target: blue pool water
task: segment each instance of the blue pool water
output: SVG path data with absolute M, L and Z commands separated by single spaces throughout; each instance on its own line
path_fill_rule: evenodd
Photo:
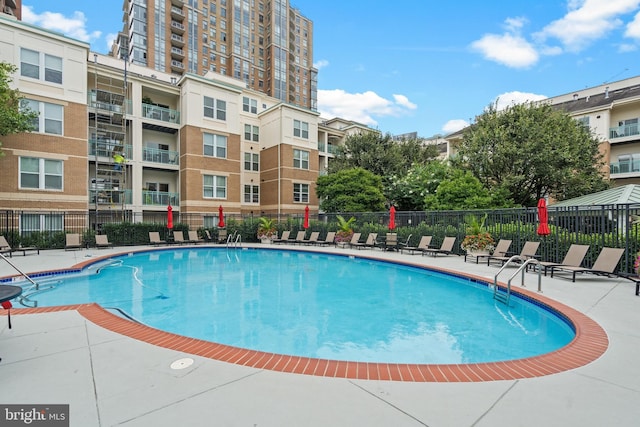
M 349 257 L 305 252 L 262 249 L 184 248 L 146 252 L 113 258 L 110 263 L 97 264 L 80 274 L 61 275 L 39 280 L 41 284 L 53 283 L 55 288 L 30 296 L 40 307 L 47 306 L 96 302 L 106 308 L 118 308 L 143 323 L 169 332 L 249 349 L 292 355 L 339 360 L 399 363 L 473 363 L 517 359 L 551 352 L 569 343 L 575 334 L 566 322 L 547 310 L 518 298 L 511 298 L 510 308 L 493 300 L 493 291 L 486 286 L 466 279 L 414 267 Z

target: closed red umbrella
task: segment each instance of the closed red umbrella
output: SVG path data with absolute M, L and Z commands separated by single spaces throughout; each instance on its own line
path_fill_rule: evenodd
M 396 226 L 395 223 L 395 217 L 396 211 L 394 206 L 391 206 L 390 210 L 389 229 L 390 230 L 394 230 Z
M 309 228 L 309 206 L 306 206 L 305 208 L 304 221 L 303 226 L 305 229 Z
M 168 229 L 172 229 L 173 227 L 173 209 L 171 205 L 168 205 L 167 210 L 167 227 Z
M 218 227 L 220 228 L 224 228 L 225 226 L 223 210 L 223 208 L 220 204 L 219 209 L 219 218 Z
M 545 199 L 541 198 L 538 203 L 537 208 L 538 209 L 539 225 L 537 229 L 537 234 L 543 236 L 550 235 L 550 230 L 548 224 L 548 212 Z

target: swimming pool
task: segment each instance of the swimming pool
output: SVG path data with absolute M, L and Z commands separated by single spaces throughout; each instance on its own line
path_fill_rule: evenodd
M 86 269 L 80 275 L 56 276 L 39 282 L 55 281 L 53 290 L 33 295 L 40 306 L 97 302 L 104 307 L 117 307 L 145 324 L 178 334 L 254 350 L 323 359 L 394 363 L 476 363 L 524 358 L 557 350 L 573 340 L 574 332 L 567 322 L 540 305 L 512 298 L 511 308 L 493 300 L 487 285 L 475 281 L 414 267 L 328 254 L 266 249 L 230 250 L 219 248 L 179 248 L 172 250 L 150 251 L 117 257 Z

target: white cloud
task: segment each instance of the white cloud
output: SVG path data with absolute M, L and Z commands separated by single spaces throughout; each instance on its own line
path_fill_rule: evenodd
M 320 69 L 328 66 L 329 65 L 329 61 L 327 60 L 319 60 L 313 64 L 313 67 L 319 70 Z
M 113 43 L 117 38 L 118 37 L 118 33 L 110 33 L 105 36 L 106 46 L 107 52 L 109 52 L 111 50 Z
M 514 68 L 526 68 L 536 63 L 539 59 L 539 55 L 535 48 L 523 37 L 521 36 L 520 31 L 527 21 L 523 18 L 507 18 L 505 21 L 505 28 L 506 32 L 502 34 L 486 34 L 481 38 L 473 42 L 471 46 L 474 50 L 478 51 L 487 59 Z
M 548 38 L 554 38 L 559 40 L 567 51 L 577 52 L 582 50 L 595 41 L 605 36 L 610 32 L 623 24 L 620 16 L 636 10 L 640 5 L 640 0 L 573 0 L 568 3 L 568 13 L 562 18 L 552 22 L 544 28 L 541 32 L 536 34 L 536 38 L 543 42 Z
M 339 117 L 375 127 L 378 123 L 376 118 L 387 117 L 391 116 L 395 117 L 400 116 L 409 110 L 413 110 L 418 107 L 409 101 L 407 97 L 403 95 L 393 95 L 394 100 L 386 99 L 372 91 L 368 91 L 361 93 L 348 93 L 341 89 L 335 89 L 331 90 L 318 90 L 318 107 L 319 111 L 323 117 Z
M 498 95 L 494 101 L 496 105 L 497 110 L 502 110 L 508 107 L 513 105 L 542 100 L 548 97 L 544 95 L 535 94 L 531 93 L 525 93 L 517 91 L 513 91 Z
M 469 124 L 466 120 L 458 119 L 452 119 L 454 120 L 450 120 L 446 123 L 445 124 L 442 129 L 445 134 L 446 135 L 460 130 L 468 126 L 469 126 Z
M 80 11 L 75 11 L 70 19 L 59 13 L 48 12 L 44 12 L 40 14 L 36 14 L 31 7 L 24 5 L 22 11 L 22 18 L 24 22 L 36 25 L 48 30 L 59 32 L 69 37 L 79 40 L 87 42 L 97 39 L 101 36 L 101 31 L 95 31 L 88 33 L 86 29 L 86 19 L 84 13 Z
M 635 15 L 633 21 L 628 24 L 625 32 L 625 36 L 628 37 L 633 38 L 640 39 L 640 12 Z

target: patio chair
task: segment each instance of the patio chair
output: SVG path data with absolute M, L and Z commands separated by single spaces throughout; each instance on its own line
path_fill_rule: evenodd
M 443 241 L 440 248 L 429 248 L 425 249 L 422 253 L 423 257 L 426 253 L 435 257 L 441 254 L 445 255 L 449 255 L 453 253 L 453 248 L 457 237 L 444 237 Z
M 213 239 L 210 233 L 210 231 L 205 229 L 203 232 L 204 234 L 205 241 L 209 242 L 213 242 Z
M 308 239 L 302 240 L 301 244 L 302 243 L 306 245 L 310 245 L 316 243 L 317 243 L 319 236 L 319 232 L 312 232 L 310 235 L 310 237 Z
M 28 251 L 35 251 L 39 255 L 39 247 L 24 247 L 20 246 L 16 248 L 12 248 L 7 241 L 5 237 L 0 235 L 0 253 L 7 254 L 12 258 L 13 252 L 22 252 L 24 257 Z
M 576 267 L 580 267 L 591 245 L 584 245 L 572 244 L 569 248 L 564 258 L 561 263 L 547 262 L 539 262 L 539 268 L 541 268 L 545 276 L 547 275 L 547 270 L 549 270 L 553 267 L 567 266 Z
M 412 236 L 410 233 L 405 242 L 400 242 L 399 241 L 398 246 L 400 253 L 402 253 L 402 249 L 408 247 Z
M 359 249 L 366 248 L 374 247 L 376 243 L 377 239 L 377 233 L 369 233 L 365 242 L 358 242 L 351 244 L 351 247 L 355 247 Z
M 96 235 L 95 238 L 95 244 L 96 248 L 107 248 L 112 246 L 112 245 L 109 241 L 107 235 Z
M 398 248 L 398 246 L 397 233 L 386 233 L 385 240 L 382 242 L 378 243 L 377 247 L 378 247 L 382 250 L 386 251 L 387 250 L 391 251 L 399 249 Z
M 173 233 L 173 242 L 176 244 L 186 244 L 187 242 L 184 237 L 184 235 L 182 231 L 178 230 L 174 230 Z
M 553 277 L 555 272 L 570 272 L 572 275 L 572 282 L 575 282 L 577 272 L 578 273 L 588 273 L 601 276 L 608 276 L 606 277 L 616 276 L 615 271 L 624 252 L 624 248 L 617 248 L 603 247 L 591 268 L 571 266 L 551 266 L 551 277 Z
M 314 243 L 321 246 L 328 245 L 335 245 L 335 238 L 336 232 L 332 231 L 331 232 L 327 232 L 327 235 L 326 235 L 324 240 L 318 240 L 318 241 Z
M 12 248 L 11 247 L 4 236 L 0 235 L 0 253 L 5 254 L 5 253 L 11 255 Z
M 67 235 L 66 233 L 66 238 L 65 251 L 71 249 L 82 249 L 82 244 L 80 238 L 80 234 L 76 233 L 68 233 Z
M 287 231 L 283 231 L 282 236 L 279 238 L 277 238 L 273 239 L 273 243 L 284 243 L 292 240 L 289 239 L 291 231 L 289 230 L 285 230 Z
M 304 231 L 298 231 L 298 232 L 295 239 L 293 243 L 300 244 L 304 243 L 305 241 L 306 230 L 302 230 Z
M 432 238 L 432 236 L 422 236 L 418 245 L 418 246 L 408 246 L 401 247 L 400 252 L 403 253 L 403 251 L 408 251 L 412 254 L 423 251 L 427 249 L 429 249 Z
M 228 236 L 227 230 L 225 229 L 221 229 L 218 231 L 217 242 L 219 244 L 221 244 L 226 243 Z
M 349 247 L 352 247 L 358 243 L 360 239 L 361 235 L 361 233 L 354 233 L 352 236 L 351 240 L 347 243 Z
M 541 242 L 526 241 L 519 255 L 519 259 L 516 259 L 515 262 L 523 262 L 529 259 L 537 257 L 535 256 Z M 499 256 L 491 256 L 487 257 L 487 265 L 489 265 L 493 262 L 499 262 L 501 266 L 511 259 L 513 254 L 506 251 L 503 255 Z
M 192 230 L 188 231 L 188 240 L 186 240 L 190 243 L 196 244 L 200 243 L 204 243 L 206 241 L 198 236 L 198 232 L 195 230 Z
M 480 254 L 470 253 L 468 250 L 466 251 L 464 261 L 467 262 L 467 257 L 471 258 L 475 258 L 476 265 L 478 264 L 480 259 L 485 258 L 490 256 L 501 257 L 505 256 L 508 252 L 512 242 L 512 240 L 500 239 L 496 245 L 494 250 L 492 254 Z
M 161 240 L 160 237 L 159 232 L 149 232 L 149 236 L 150 244 L 151 244 L 155 246 L 168 243 L 164 240 Z

